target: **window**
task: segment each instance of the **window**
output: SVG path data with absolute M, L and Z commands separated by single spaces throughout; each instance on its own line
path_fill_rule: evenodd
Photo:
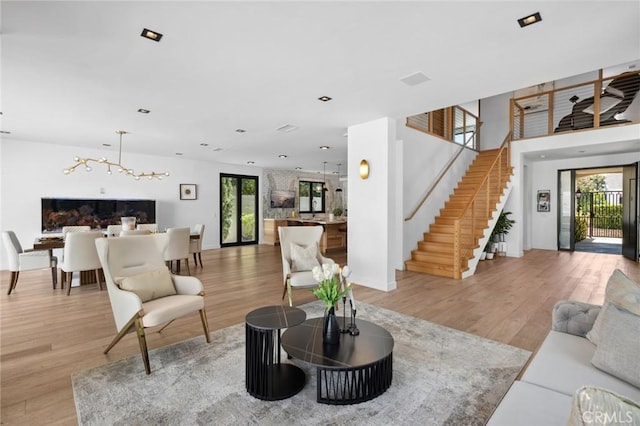
M 299 213 L 325 213 L 325 199 L 323 190 L 324 188 L 324 182 L 299 181 Z

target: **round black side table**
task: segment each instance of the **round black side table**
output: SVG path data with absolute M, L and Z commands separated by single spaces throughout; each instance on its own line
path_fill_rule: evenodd
M 292 364 L 281 363 L 280 330 L 300 324 L 306 319 L 306 313 L 298 308 L 283 306 L 268 306 L 250 312 L 246 317 L 246 386 L 248 393 L 259 399 L 266 400 L 279 400 L 291 397 L 297 393 L 304 387 L 306 380 L 304 372 L 298 367 Z

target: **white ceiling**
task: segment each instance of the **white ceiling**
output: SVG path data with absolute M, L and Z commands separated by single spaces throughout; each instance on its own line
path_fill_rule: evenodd
M 196 2 L 2 1 L 2 130 L 11 132 L 2 139 L 71 145 L 104 150 L 106 156 L 115 157 L 118 129 L 127 130 L 123 151 L 174 157 L 178 151 L 186 158 L 241 164 L 254 160 L 257 167 L 321 170 L 323 161 L 328 161 L 327 172 L 346 162 L 346 127 L 385 116 L 400 117 L 473 100 L 630 61 L 640 58 L 640 1 L 546 1 L 307 2 Z M 432 80 L 411 88 L 399 79 L 420 70 Z M 539 10 L 543 22 L 521 29 L 515 20 Z M 144 27 L 164 34 L 159 44 L 139 36 Z M 300 129 L 286 134 L 275 130 L 290 123 Z M 334 99 L 328 103 L 316 99 L 324 94 Z M 137 113 L 138 107 L 152 110 L 148 115 Z M 322 145 L 329 145 L 331 150 L 320 151 Z

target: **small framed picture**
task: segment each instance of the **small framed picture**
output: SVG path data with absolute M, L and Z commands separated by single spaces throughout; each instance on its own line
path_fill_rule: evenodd
M 196 184 L 180 184 L 180 199 L 183 200 L 196 200 L 197 198 L 197 191 Z
M 550 190 L 541 190 L 537 191 L 537 211 L 540 212 L 550 212 Z

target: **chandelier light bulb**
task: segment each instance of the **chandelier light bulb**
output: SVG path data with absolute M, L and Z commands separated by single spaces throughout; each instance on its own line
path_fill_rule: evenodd
M 93 169 L 88 165 L 85 166 L 85 170 L 88 172 L 89 172 Z M 86 164 L 86 162 L 84 163 Z
M 64 174 L 69 174 L 70 172 L 70 170 L 68 169 L 64 169 Z

